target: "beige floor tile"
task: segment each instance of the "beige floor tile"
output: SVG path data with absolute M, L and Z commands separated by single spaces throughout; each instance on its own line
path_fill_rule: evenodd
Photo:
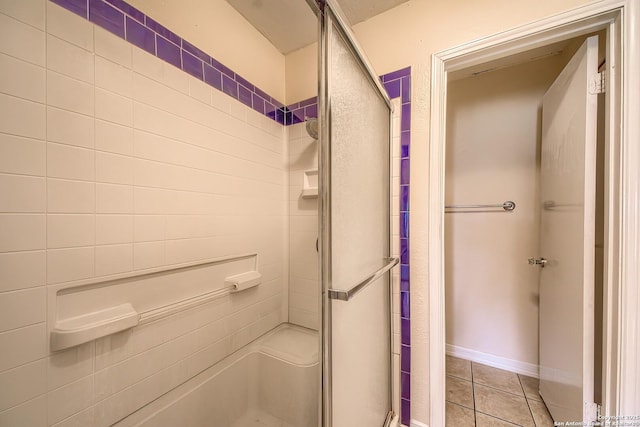
M 472 363 L 473 382 L 485 385 L 504 391 L 522 396 L 524 396 L 523 390 L 518 379 L 517 374 L 504 370 L 491 367 L 477 363 Z
M 446 356 L 446 374 L 469 380 L 471 380 L 471 361 L 465 360 L 451 356 Z
M 532 400 L 530 399 L 528 402 L 533 415 L 536 427 L 553 427 L 554 423 L 545 405 L 542 401 Z
M 473 395 L 473 390 L 472 383 L 469 381 L 448 375 L 446 379 L 446 399 L 447 401 L 461 405 L 474 410 Z
M 501 420 L 482 413 L 476 412 L 476 427 L 517 427 L 518 425 Z
M 518 375 L 521 383 L 524 390 L 525 396 L 529 399 L 533 399 L 541 401 L 542 400 L 539 394 L 539 381 L 538 379 L 519 374 Z
M 529 410 L 526 399 L 519 396 L 474 383 L 474 387 L 475 405 L 476 411 L 484 413 L 506 421 L 508 421 L 524 427 L 534 427 L 534 421 Z
M 470 409 L 448 402 L 446 404 L 446 427 L 475 427 L 475 422 L 474 411 Z

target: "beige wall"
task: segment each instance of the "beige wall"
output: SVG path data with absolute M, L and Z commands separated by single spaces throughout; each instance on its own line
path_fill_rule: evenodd
M 378 75 L 408 66 L 412 68 L 411 224 L 411 252 L 412 378 L 412 406 L 411 419 L 428 424 L 429 420 L 428 323 L 428 196 L 427 185 L 428 181 L 430 64 L 432 54 L 448 48 L 594 2 L 589 0 L 521 0 L 516 3 L 509 0 L 489 0 L 482 2 L 467 0 L 413 0 L 355 26 L 354 31 L 360 43 Z
M 285 57 L 257 30 L 243 17 L 224 0 L 182 0 L 178 1 L 138 0 L 128 0 L 129 3 L 213 57 L 279 101 L 285 103 Z
M 537 205 L 539 164 L 539 125 L 542 97 L 564 65 L 564 57 L 559 55 L 451 82 L 448 87 L 447 109 L 446 190 L 445 203 L 449 205 L 499 203 L 511 199 L 517 206 L 514 212 L 493 209 L 485 211 L 455 211 L 445 215 L 445 257 L 447 342 L 455 353 L 467 350 L 475 351 L 478 362 L 486 362 L 494 356 L 500 357 L 513 370 L 529 369 L 537 372 L 538 358 L 538 331 L 539 269 L 527 265 L 527 257 L 538 256 L 539 209 Z
M 291 53 L 286 56 L 286 69 L 285 73 L 286 87 L 286 103 L 289 104 L 317 96 L 318 90 L 318 53 L 317 42 Z

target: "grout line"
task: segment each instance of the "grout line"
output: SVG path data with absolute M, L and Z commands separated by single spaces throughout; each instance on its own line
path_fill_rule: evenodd
M 487 416 L 491 418 L 496 419 L 515 427 L 523 427 L 519 424 L 517 424 L 513 422 L 499 417 L 494 415 L 479 411 L 474 411 L 476 412 Z
M 469 361 L 470 366 L 471 376 L 472 389 L 473 405 L 474 425 L 475 426 L 477 426 L 477 411 L 476 406 L 475 389 L 475 385 L 473 371 L 473 362 Z
M 529 399 L 527 397 L 526 392 L 522 383 L 522 381 L 519 374 L 517 374 L 517 377 L 524 395 L 525 396 L 525 400 L 535 427 L 536 423 L 535 418 L 534 416 L 531 407 L 529 403 Z
M 518 394 L 490 385 L 489 385 L 482 383 L 477 383 L 478 385 L 507 394 L 518 397 L 525 398 L 526 400 L 526 395 L 522 394 Z

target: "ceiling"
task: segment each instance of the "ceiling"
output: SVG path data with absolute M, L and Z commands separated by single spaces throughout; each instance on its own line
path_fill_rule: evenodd
M 318 36 L 317 20 L 306 0 L 226 0 L 259 31 L 281 52 L 285 55 L 308 45 L 316 41 Z M 340 0 L 338 1 L 351 25 L 357 24 L 409 0 Z

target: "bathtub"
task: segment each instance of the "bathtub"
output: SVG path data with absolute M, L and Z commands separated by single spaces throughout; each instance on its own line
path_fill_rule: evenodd
M 114 425 L 118 427 L 247 427 L 255 426 L 270 427 L 318 427 L 320 368 L 318 354 L 319 341 L 317 332 L 289 324 L 282 324 L 266 334 Z

